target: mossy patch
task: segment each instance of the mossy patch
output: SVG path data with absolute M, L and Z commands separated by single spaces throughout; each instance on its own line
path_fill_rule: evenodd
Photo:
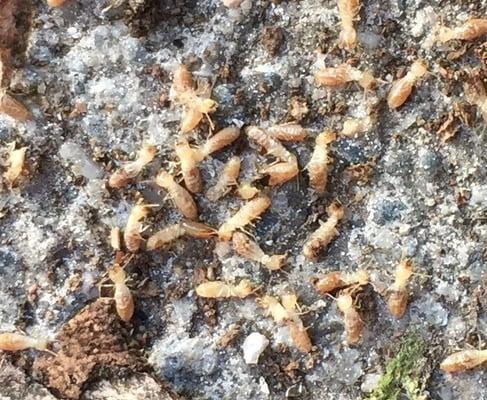
M 398 399 L 401 393 L 407 394 L 410 400 L 425 400 L 427 397 L 422 393 L 425 380 L 425 376 L 422 372 L 425 361 L 424 354 L 426 347 L 425 341 L 416 333 L 409 333 L 401 344 L 398 352 L 396 356 L 387 363 L 385 373 L 380 380 L 378 386 L 367 398 L 369 400 L 394 400 Z

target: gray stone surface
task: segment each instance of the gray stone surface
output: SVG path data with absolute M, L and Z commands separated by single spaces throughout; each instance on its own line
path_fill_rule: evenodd
M 336 48 L 340 20 L 334 0 L 275 1 L 245 0 L 238 9 L 227 9 L 217 0 L 123 2 L 107 11 L 108 1 L 71 1 L 61 9 L 50 9 L 39 0 L 33 4 L 34 15 L 24 65 L 16 71 L 11 88 L 33 112 L 35 120 L 22 124 L 0 116 L 0 144 L 16 141 L 28 147 L 29 179 L 18 188 L 0 193 L 0 330 L 24 329 L 29 334 L 54 337 L 67 318 L 97 296 L 96 284 L 114 259 L 107 239 L 113 225 L 123 228 L 132 205 L 140 198 L 163 205 L 147 220 L 147 234 L 180 219 L 170 202 L 149 181 L 159 169 L 175 159 L 171 149 L 177 138 L 181 109 L 165 102 L 174 68 L 181 62 L 190 64 L 195 73 L 215 80 L 213 97 L 220 105 L 213 118 L 219 128 L 234 123 L 269 125 L 289 120 L 289 105 L 294 95 L 305 99 L 310 110 L 302 122 L 313 137 L 325 128 L 339 131 L 345 118 L 365 116 L 367 104 L 378 103 L 379 122 L 372 131 L 357 139 L 341 139 L 332 145 L 333 166 L 327 194 L 320 198 L 309 189 L 305 170 L 294 180 L 271 191 L 273 206 L 256 225 L 254 234 L 265 251 L 289 253 L 289 265 L 273 276 L 255 264 L 245 261 L 212 241 L 180 240 L 168 251 L 138 254 L 128 268 L 135 287 L 146 278 L 155 292 L 136 288 L 136 312 L 133 320 L 134 336 L 146 338 L 143 348 L 158 380 L 167 380 L 175 390 L 191 399 L 254 399 L 283 398 L 288 390 L 308 399 L 359 399 L 371 388 L 406 331 L 416 329 L 428 344 L 428 356 L 432 369 L 426 389 L 432 399 L 487 400 L 487 376 L 485 368 L 449 377 L 437 368 L 442 357 L 459 348 L 483 346 L 486 339 L 485 259 L 487 192 L 486 179 L 486 129 L 479 113 L 470 126 L 461 123 L 455 139 L 443 144 L 431 124 L 443 118 L 463 96 L 463 75 L 446 82 L 439 67 L 460 71 L 483 65 L 476 52 L 483 40 L 469 44 L 463 57 L 449 61 L 448 54 L 462 44 L 431 45 L 432 28 L 440 19 L 452 26 L 472 15 L 486 16 L 487 1 L 366 1 L 357 24 L 361 47 L 351 54 Z M 321 271 L 367 269 L 378 283 L 389 284 L 401 255 L 411 256 L 417 268 L 411 287 L 411 301 L 404 319 L 394 321 L 380 295 L 371 293 L 370 306 L 363 313 L 366 326 L 361 344 L 347 347 L 339 312 L 331 298 L 321 298 L 311 289 L 310 278 Z M 289 333 L 266 316 L 253 299 L 218 302 L 217 306 L 197 300 L 191 283 L 195 269 L 211 266 L 220 279 L 250 278 L 267 293 L 278 295 L 292 289 L 297 292 L 315 349 L 306 356 L 289 347 Z M 360 68 L 369 69 L 382 80 L 376 91 L 366 93 L 353 83 L 340 90 L 319 89 L 312 80 L 318 49 L 329 66 L 353 58 Z M 346 216 L 339 228 L 340 234 L 317 264 L 307 262 L 301 254 L 302 244 L 335 197 L 346 206 Z M 156 144 L 160 153 L 138 182 L 121 191 L 106 190 L 105 183 L 111 163 L 116 166 L 130 157 L 146 142 Z M 383 101 L 397 71 L 419 57 L 426 59 L 430 72 L 399 111 L 389 111 Z M 239 153 L 243 159 L 243 176 L 251 177 L 266 160 L 244 139 L 201 164 L 205 187 L 211 187 L 228 156 Z M 92 385 L 83 398 L 156 398 L 115 379 Z M 242 202 L 232 195 L 214 205 L 197 195 L 202 221 L 218 227 Z M 241 347 L 246 336 L 256 330 L 271 340 L 256 366 L 244 364 Z M 283 40 L 274 56 L 268 53 L 260 38 L 264 26 L 282 27 Z M 24 399 L 49 399 L 53 397 L 29 378 L 18 385 Z M 359 185 L 347 171 L 351 165 L 374 161 L 369 183 Z M 7 358 L 20 369 L 1 371 L 1 379 L 28 371 L 34 352 Z M 311 155 L 313 138 L 303 143 L 285 145 L 297 155 L 302 169 Z M 235 322 L 242 326 L 238 337 L 225 348 L 218 347 L 219 340 Z M 10 388 L 1 385 L 0 398 L 16 399 Z M 294 375 L 285 374 L 284 369 L 293 360 L 300 364 Z M 87 112 L 69 116 L 76 104 L 86 104 Z M 197 142 L 206 137 L 207 125 L 193 135 Z M 154 380 L 140 387 L 156 391 Z M 216 306 L 216 323 L 208 317 Z M 230 70 L 228 78 L 221 78 L 224 68 Z

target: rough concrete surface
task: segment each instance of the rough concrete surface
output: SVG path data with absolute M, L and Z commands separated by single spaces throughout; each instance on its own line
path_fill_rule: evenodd
M 250 230 L 267 253 L 288 255 L 288 263 L 281 272 L 270 272 L 235 255 L 224 242 L 182 238 L 165 250 L 137 253 L 126 268 L 137 306 L 132 321 L 122 326 L 123 348 L 133 349 L 138 364 L 148 360 L 143 373 L 124 364 L 122 371 L 103 364 L 79 387 L 84 399 L 160 399 L 168 388 L 188 399 L 277 399 L 286 398 L 355 400 L 365 398 L 374 387 L 405 336 L 414 331 L 426 344 L 423 368 L 418 374 L 423 397 L 438 400 L 487 400 L 487 373 L 485 367 L 450 376 L 439 369 L 439 361 L 457 349 L 486 348 L 487 314 L 485 266 L 485 243 L 487 238 L 486 129 L 482 115 L 465 97 L 463 85 L 475 69 L 486 77 L 487 47 L 482 38 L 471 42 L 433 43 L 433 29 L 440 21 L 449 26 L 459 25 L 471 16 L 486 17 L 487 1 L 364 0 L 357 23 L 359 46 L 351 52 L 336 47 L 340 25 L 336 2 L 327 0 L 244 1 L 235 9 L 226 8 L 219 0 L 74 0 L 57 9 L 40 2 L 27 0 L 22 5 L 27 21 L 16 53 L 9 91 L 32 111 L 33 120 L 23 123 L 0 115 L 0 145 L 27 146 L 28 175 L 16 187 L 0 192 L 0 331 L 19 331 L 53 339 L 78 312 L 98 298 L 97 284 L 115 259 L 108 239 L 112 226 L 124 228 L 130 210 L 139 199 L 159 205 L 144 223 L 143 237 L 182 218 L 164 192 L 151 182 L 159 169 L 175 165 L 173 146 L 179 135 L 181 108 L 169 100 L 172 72 L 183 62 L 198 76 L 214 82 L 212 97 L 219 105 L 212 118 L 217 128 L 233 125 L 270 125 L 298 119 L 311 135 L 305 142 L 284 144 L 299 158 L 299 177 L 269 191 L 273 206 Z M 347 346 L 341 315 L 332 297 L 321 297 L 313 290 L 310 279 L 322 272 L 368 270 L 375 287 L 387 287 L 392 282 L 396 265 L 403 256 L 412 258 L 415 268 L 406 315 L 398 321 L 390 315 L 383 297 L 366 286 L 359 307 L 365 325 L 363 338 L 358 345 Z M 259 286 L 259 293 L 279 294 L 296 291 L 314 349 L 308 354 L 299 353 L 291 344 L 287 327 L 274 323 L 256 303 L 255 295 L 243 300 L 206 301 L 195 297 L 194 284 L 209 274 L 230 282 L 246 277 Z M 326 194 L 320 197 L 310 189 L 305 169 L 317 134 L 325 129 L 340 131 L 347 117 L 363 118 L 371 106 L 379 119 L 372 130 L 356 138 L 340 137 L 331 147 L 333 162 Z M 30 351 L 1 355 L 0 399 L 49 399 L 61 396 L 34 367 L 34 359 L 51 356 Z M 254 177 L 267 158 L 243 134 L 236 143 L 202 162 L 201 170 L 205 189 L 214 184 L 225 161 L 235 154 L 242 156 L 242 179 Z M 301 247 L 335 198 L 346 207 L 338 236 L 315 264 L 306 260 Z M 366 92 L 354 82 L 335 90 L 316 86 L 313 76 L 318 58 L 330 67 L 347 61 L 380 79 L 376 89 Z M 132 158 L 144 142 L 157 145 L 158 155 L 136 182 L 121 190 L 106 189 L 109 173 Z M 391 83 L 419 57 L 427 61 L 429 73 L 420 81 L 404 106 L 391 112 L 385 101 Z M 232 194 L 214 204 L 196 194 L 201 221 L 218 228 L 243 202 Z M 251 332 L 260 332 L 271 341 L 255 365 L 245 364 L 241 345 Z M 437 132 L 451 112 L 456 134 L 448 140 Z M 199 144 L 208 136 L 209 124 L 205 121 L 187 137 Z M 235 337 L 224 347 L 220 339 L 234 328 Z M 7 155 L 3 150 L 1 169 L 5 171 Z M 307 106 L 308 112 L 295 111 L 298 104 Z

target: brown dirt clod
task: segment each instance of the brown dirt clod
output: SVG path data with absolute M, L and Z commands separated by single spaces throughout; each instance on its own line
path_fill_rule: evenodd
M 141 370 L 144 365 L 142 359 L 133 353 L 128 346 L 129 333 L 114 311 L 111 302 L 99 298 L 97 301 L 87 306 L 63 326 L 57 337 L 59 347 L 56 356 L 46 353 L 39 356 L 34 363 L 33 368 L 34 372 L 40 376 L 44 384 L 57 394 L 65 398 L 78 399 L 82 393 L 83 387 L 89 380 L 95 378 L 101 370 L 105 371 L 111 367 L 128 367 L 132 370 Z

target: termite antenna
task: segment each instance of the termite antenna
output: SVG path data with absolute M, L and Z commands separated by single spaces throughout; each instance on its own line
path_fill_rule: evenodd
M 46 352 L 56 357 L 57 357 L 57 353 L 51 350 L 47 349 L 43 349 L 42 351 Z

